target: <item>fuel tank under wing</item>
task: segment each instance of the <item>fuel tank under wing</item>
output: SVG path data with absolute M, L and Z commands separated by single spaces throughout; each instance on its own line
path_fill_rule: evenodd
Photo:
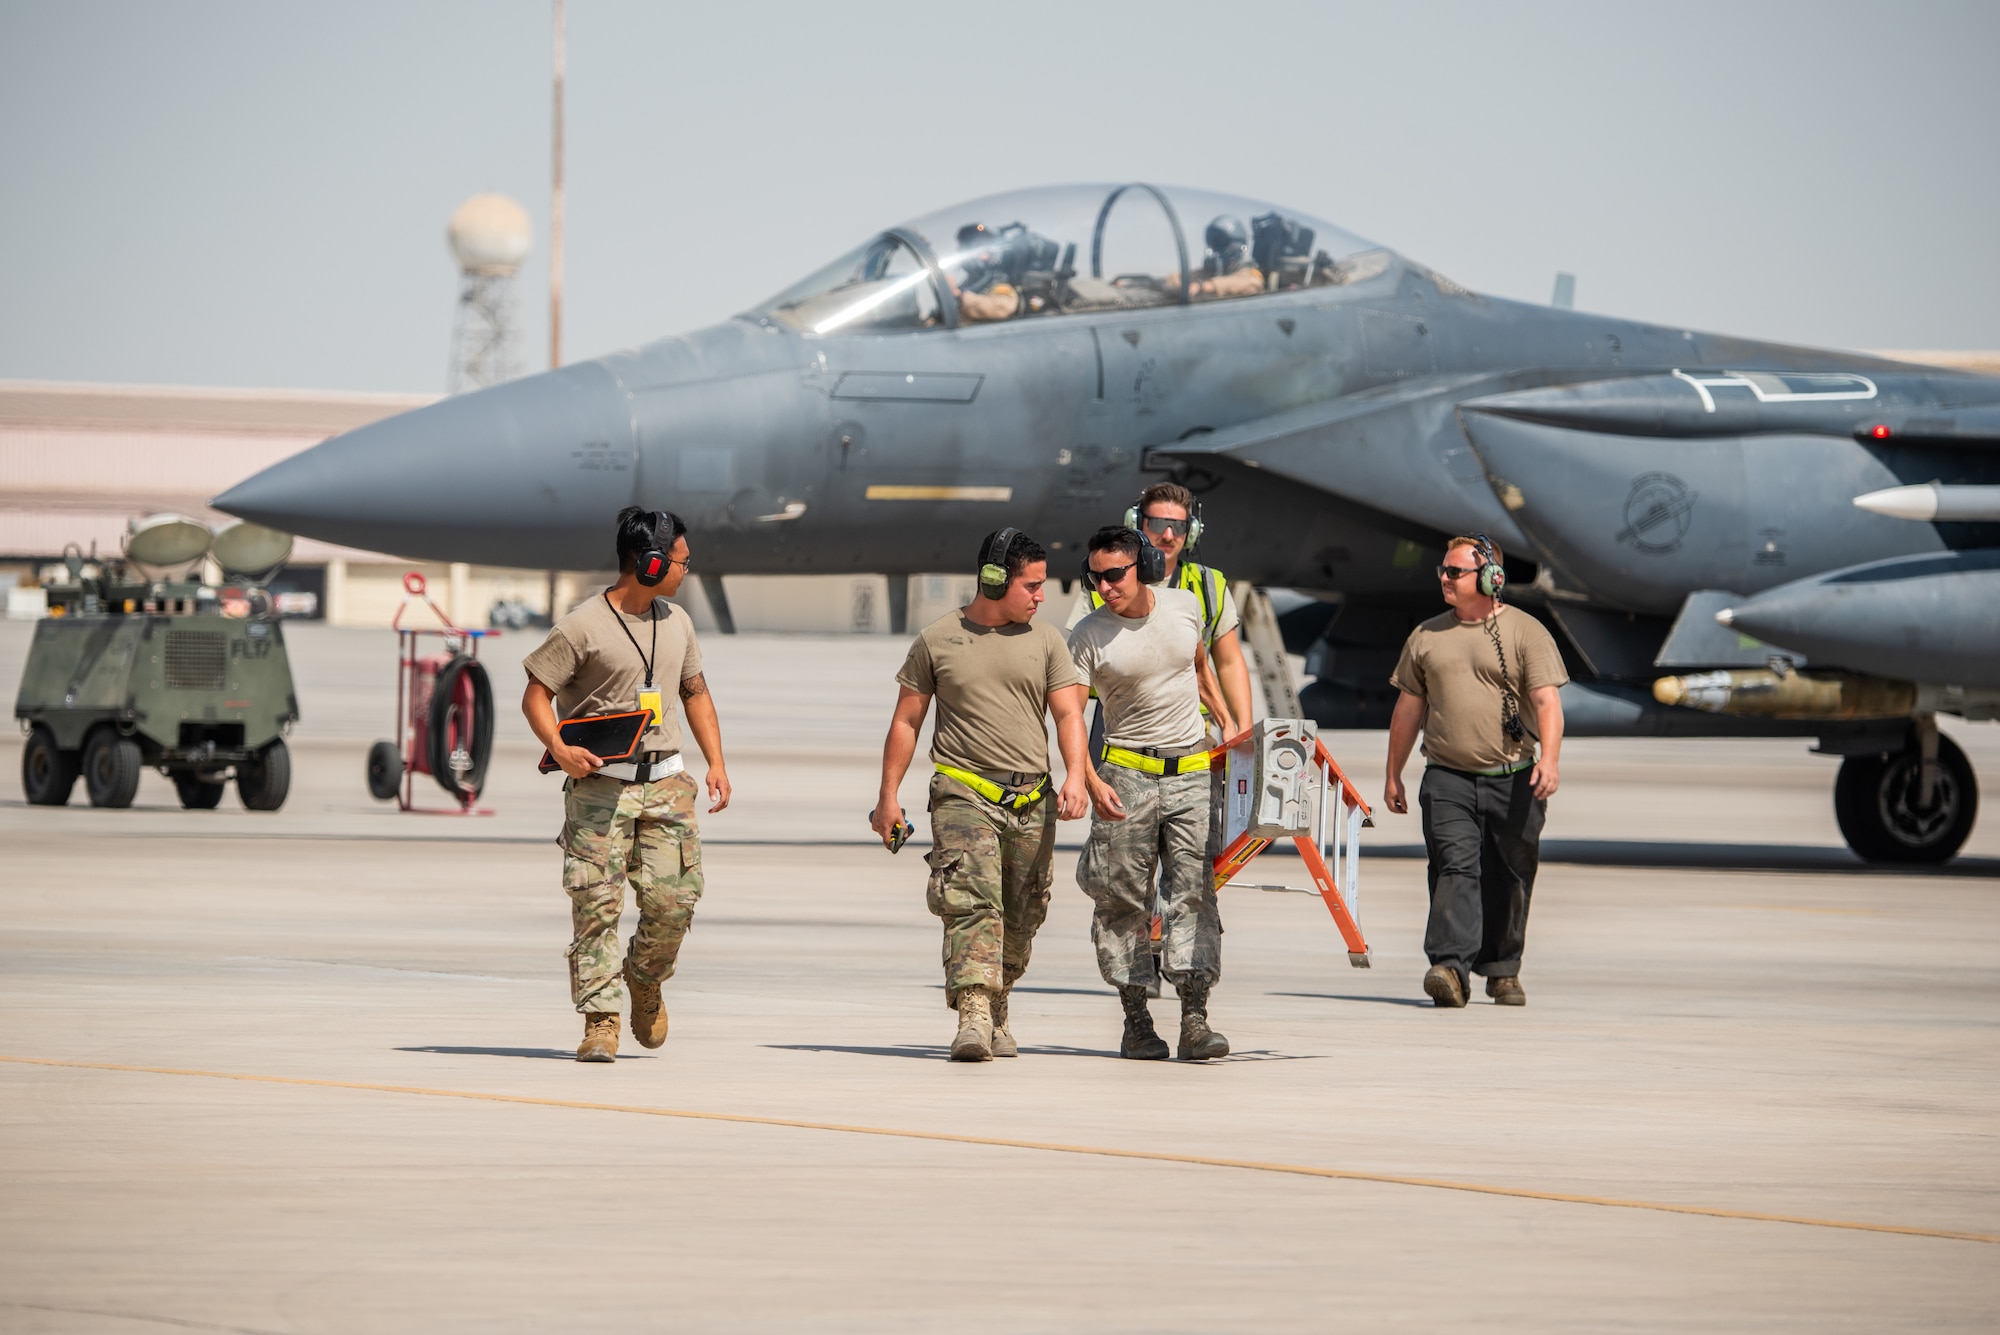
M 1950 552 L 1861 564 L 1774 587 L 1715 614 L 1723 624 L 1776 646 L 1801 651 L 1818 666 L 1835 666 L 1900 680 L 1965 687 L 2000 688 L 2000 549 Z

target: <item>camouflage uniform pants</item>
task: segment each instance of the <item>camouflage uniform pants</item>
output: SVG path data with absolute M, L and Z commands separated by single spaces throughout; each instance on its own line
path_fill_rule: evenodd
M 572 904 L 573 940 L 567 952 L 573 1002 L 578 1012 L 619 1012 L 626 998 L 621 968 L 646 981 L 661 982 L 673 975 L 677 955 L 703 887 L 700 844 L 694 809 L 698 786 L 690 776 L 679 774 L 644 783 L 626 783 L 600 774 L 566 781 L 565 823 L 558 842 L 564 851 L 563 882 Z M 624 958 L 620 959 L 618 929 L 628 881 L 637 903 L 639 922 Z
M 976 985 L 998 990 L 1019 980 L 1028 966 L 1034 936 L 1046 918 L 1049 903 L 1056 824 L 1053 791 L 1030 809 L 1017 813 L 988 801 L 945 775 L 934 775 L 928 793 L 934 847 L 925 859 L 931 869 L 926 896 L 927 908 L 943 921 L 943 956 L 947 1004 L 955 1009 L 960 991 Z
M 1117 794 L 1128 815 L 1120 822 L 1093 817 L 1092 832 L 1076 866 L 1079 885 L 1095 904 L 1091 933 L 1103 979 L 1114 986 L 1151 986 L 1155 971 L 1151 929 L 1154 869 L 1159 868 L 1164 909 L 1160 953 L 1166 978 L 1177 987 L 1190 978 L 1219 979 L 1221 926 L 1211 867 L 1211 774 L 1205 771 L 1157 777 L 1106 763 L 1097 772 Z

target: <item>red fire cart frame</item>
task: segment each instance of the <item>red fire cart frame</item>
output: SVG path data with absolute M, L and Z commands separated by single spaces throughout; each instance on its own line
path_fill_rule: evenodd
M 1358 923 L 1360 830 L 1373 827 L 1371 808 L 1315 734 L 1311 756 L 1312 767 L 1318 771 L 1318 799 L 1310 833 L 1290 835 L 1314 883 L 1314 890 L 1284 885 L 1237 884 L 1242 888 L 1319 894 L 1346 944 L 1350 965 L 1361 968 L 1370 967 L 1370 951 Z M 1219 891 L 1280 836 L 1261 837 L 1246 830 L 1234 837 L 1213 862 L 1214 884 Z M 1251 745 L 1254 731 L 1248 729 L 1210 752 L 1211 765 L 1227 765 L 1230 752 Z
M 405 596 L 392 619 L 391 628 L 398 634 L 398 658 L 395 748 L 402 761 L 402 781 L 397 797 L 399 810 L 421 814 L 491 816 L 492 809 L 478 807 L 476 795 L 461 795 L 458 807 L 418 807 L 413 801 L 415 769 L 412 748 L 416 740 L 409 716 L 419 658 L 418 647 L 424 636 L 438 636 L 448 653 L 462 653 L 476 660 L 482 639 L 499 635 L 500 631 L 458 628 L 427 594 L 427 581 L 421 572 L 410 571 L 403 578 Z M 400 622 L 412 599 L 419 597 L 441 624 L 439 628 L 403 628 Z

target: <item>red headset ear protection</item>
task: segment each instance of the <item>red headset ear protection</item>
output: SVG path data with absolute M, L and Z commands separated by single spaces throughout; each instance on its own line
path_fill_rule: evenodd
M 1478 591 L 1484 596 L 1497 598 L 1503 595 L 1506 582 L 1504 567 L 1494 559 L 1494 550 L 1488 537 L 1482 533 L 1474 535 L 1476 553 L 1481 563 L 1478 569 L 1476 580 Z
M 651 587 L 658 585 L 663 579 L 668 569 L 668 558 L 660 543 L 659 530 L 665 519 L 663 512 L 647 512 L 644 519 L 652 536 L 648 546 L 640 551 L 635 558 L 635 577 L 642 586 Z

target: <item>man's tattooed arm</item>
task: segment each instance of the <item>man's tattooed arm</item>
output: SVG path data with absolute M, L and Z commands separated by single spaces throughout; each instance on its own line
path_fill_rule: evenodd
M 680 698 L 685 701 L 709 693 L 704 674 L 698 674 L 681 682 L 679 688 Z

